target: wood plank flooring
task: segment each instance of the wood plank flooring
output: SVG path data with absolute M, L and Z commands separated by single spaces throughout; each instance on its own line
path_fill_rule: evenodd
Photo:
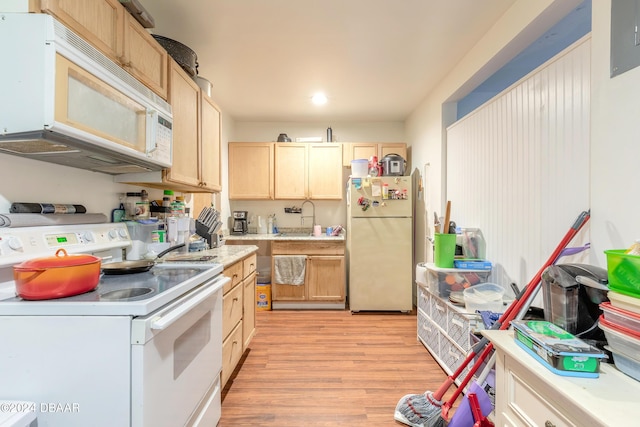
M 394 409 L 399 399 L 406 394 L 436 390 L 447 377 L 416 337 L 416 315 L 397 313 L 356 313 L 328 310 L 301 311 L 278 310 L 257 312 L 257 334 L 222 393 L 222 416 L 219 427 L 252 426 L 401 426 L 393 418 Z

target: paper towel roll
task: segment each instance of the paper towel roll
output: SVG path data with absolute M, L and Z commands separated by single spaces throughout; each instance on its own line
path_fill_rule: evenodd
M 422 284 L 426 286 L 428 284 L 426 263 L 417 263 L 416 266 L 415 274 L 416 280 L 417 283 Z

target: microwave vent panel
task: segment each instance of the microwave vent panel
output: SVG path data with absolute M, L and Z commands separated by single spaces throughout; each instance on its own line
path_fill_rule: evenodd
M 162 108 L 166 111 L 171 111 L 170 105 L 164 100 L 99 51 L 72 31 L 67 28 L 58 21 L 54 19 L 54 27 L 57 40 L 62 40 L 68 44 L 81 52 L 93 61 L 97 62 L 109 73 L 111 77 L 119 81 L 137 92 L 143 97 L 151 101 Z
M 78 152 L 79 150 L 57 143 L 44 140 L 26 140 L 12 141 L 0 141 L 0 150 L 15 154 L 46 154 L 53 153 L 74 152 Z

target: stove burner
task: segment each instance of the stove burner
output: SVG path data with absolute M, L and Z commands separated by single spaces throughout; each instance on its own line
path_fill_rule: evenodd
M 175 257 L 165 259 L 164 262 L 167 263 L 173 263 L 177 264 L 184 263 L 209 263 L 218 257 L 216 255 L 189 254 L 187 255 L 179 255 Z
M 101 295 L 101 299 L 114 300 L 124 300 L 133 298 L 141 296 L 153 292 L 153 288 L 143 287 L 138 288 L 132 288 L 122 289 L 111 291 Z

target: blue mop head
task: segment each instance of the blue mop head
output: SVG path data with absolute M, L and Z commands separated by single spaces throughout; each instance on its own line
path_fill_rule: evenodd
M 395 420 L 412 427 L 444 427 L 444 421 L 441 415 L 441 407 L 443 402 L 434 398 L 432 392 L 428 391 L 423 394 L 409 394 L 402 397 L 397 404 L 394 415 Z

